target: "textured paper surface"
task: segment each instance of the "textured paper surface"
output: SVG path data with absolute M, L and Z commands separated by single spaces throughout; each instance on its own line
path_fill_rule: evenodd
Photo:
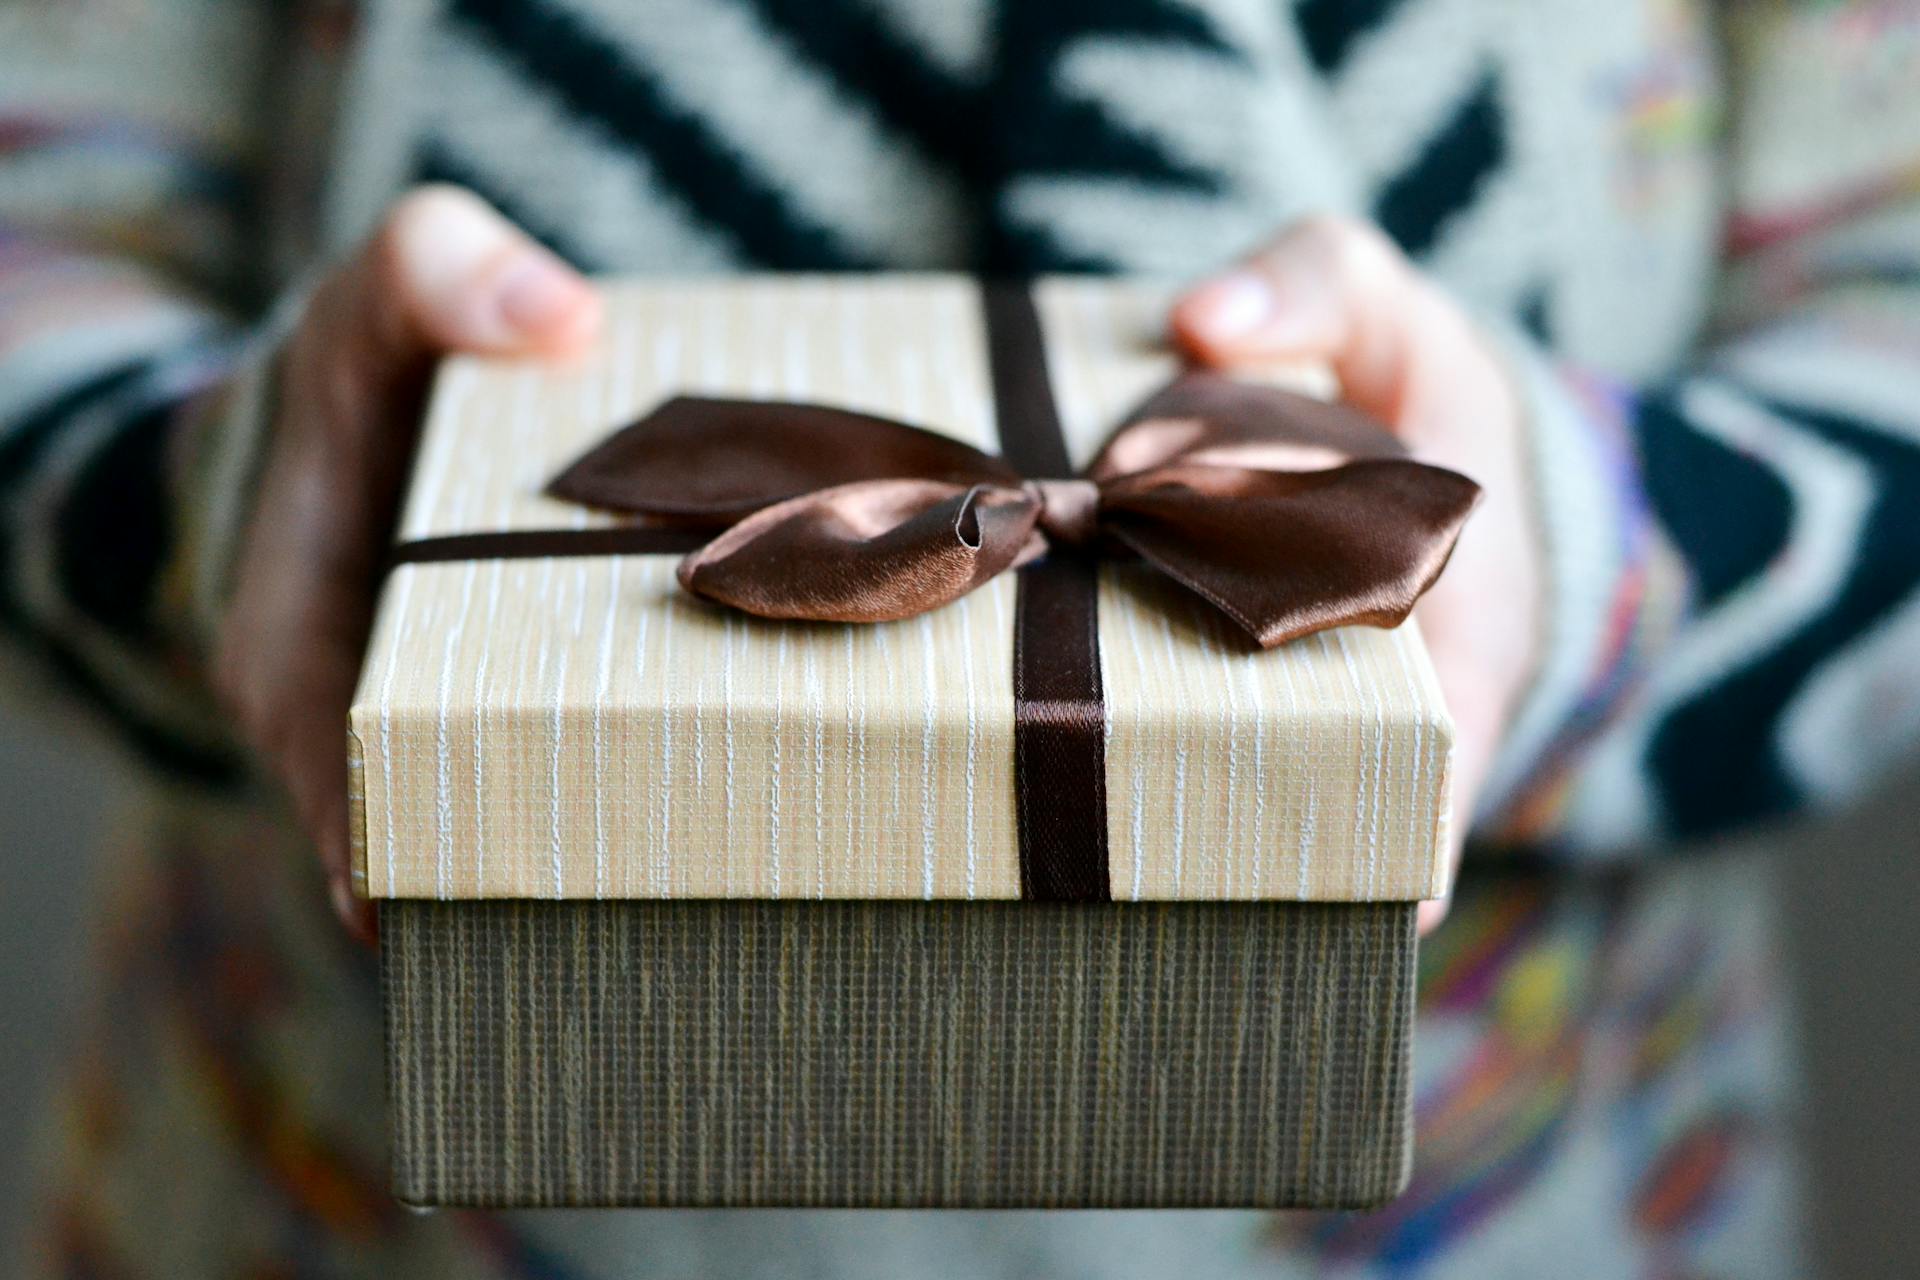
M 503 1206 L 717 1205 L 1358 1208 L 1382 1203 L 1403 1187 L 1411 1162 L 1410 1042 L 1416 977 L 1413 904 L 1129 904 L 846 902 L 412 903 L 386 903 L 381 914 L 395 1193 L 411 1203 Z
M 670 555 L 405 565 L 387 582 L 350 724 L 357 880 L 370 896 L 464 898 L 1014 898 L 1020 893 L 1012 776 L 1011 575 L 932 615 L 879 627 L 767 623 L 712 608 L 678 592 Z M 1126 899 L 1413 900 L 1441 891 L 1451 729 L 1417 630 L 1342 629 L 1266 652 L 1253 651 L 1200 602 L 1131 568 L 1103 568 L 1100 606 L 1113 896 Z M 799 278 L 610 285 L 608 327 L 599 351 L 568 367 L 458 359 L 446 365 L 436 387 L 400 537 L 606 524 L 614 518 L 540 496 L 545 481 L 600 437 L 676 392 L 815 400 L 905 419 L 991 449 L 997 446 L 976 287 L 962 277 Z M 1077 459 L 1085 460 L 1124 413 L 1175 371 L 1159 340 L 1168 290 L 1162 286 L 1060 279 L 1037 288 L 1056 400 Z

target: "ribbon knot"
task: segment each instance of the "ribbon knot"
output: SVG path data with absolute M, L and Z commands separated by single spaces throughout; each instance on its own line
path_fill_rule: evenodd
M 564 500 L 718 531 L 681 561 L 678 580 L 693 594 L 766 617 L 848 622 L 881 622 L 925 613 L 1058 546 L 1130 553 L 1210 602 L 1264 647 L 1331 626 L 1399 624 L 1442 570 L 1480 490 L 1463 475 L 1411 460 L 1388 432 L 1351 409 L 1209 373 L 1189 371 L 1129 414 L 1080 478 L 1027 478 L 997 456 L 905 423 L 824 405 L 677 397 L 601 442 L 555 478 L 547 492 Z
M 1039 505 L 1037 526 L 1052 545 L 1080 548 L 1090 546 L 1098 535 L 1099 486 L 1090 480 L 1071 478 L 1029 480 L 1024 487 Z

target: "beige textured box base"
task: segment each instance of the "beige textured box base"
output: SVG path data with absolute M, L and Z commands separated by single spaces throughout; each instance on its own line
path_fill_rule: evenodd
M 1410 1171 L 1410 1048 L 1415 956 L 1413 904 L 1190 903 L 1063 905 L 1037 903 L 710 901 L 392 901 L 381 903 L 395 1194 L 419 1205 L 538 1206 L 1367 1207 L 1395 1196 Z

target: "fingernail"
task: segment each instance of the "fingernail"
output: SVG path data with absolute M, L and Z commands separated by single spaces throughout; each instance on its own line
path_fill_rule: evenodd
M 522 255 L 503 272 L 499 284 L 498 303 L 501 315 L 512 329 L 524 336 L 548 335 L 574 326 L 591 297 L 590 289 L 573 271 L 544 254 L 529 252 Z
M 1204 285 L 1189 302 L 1189 320 L 1208 341 L 1230 344 L 1251 334 L 1273 315 L 1274 299 L 1271 289 L 1263 279 L 1249 272 L 1236 272 Z

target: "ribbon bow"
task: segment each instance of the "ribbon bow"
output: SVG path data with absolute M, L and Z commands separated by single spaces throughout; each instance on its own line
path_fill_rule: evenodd
M 1028 478 L 997 456 L 905 423 L 823 405 L 677 397 L 592 448 L 551 482 L 547 492 L 560 499 L 721 531 L 681 561 L 677 580 L 694 595 L 770 618 L 847 622 L 894 621 L 936 608 L 1052 550 L 1087 555 L 1126 551 L 1213 603 L 1263 647 L 1340 624 L 1398 625 L 1442 571 L 1480 489 L 1456 472 L 1413 461 L 1394 438 L 1358 412 L 1273 388 L 1189 371 L 1152 396 L 1118 428 L 1080 478 Z

